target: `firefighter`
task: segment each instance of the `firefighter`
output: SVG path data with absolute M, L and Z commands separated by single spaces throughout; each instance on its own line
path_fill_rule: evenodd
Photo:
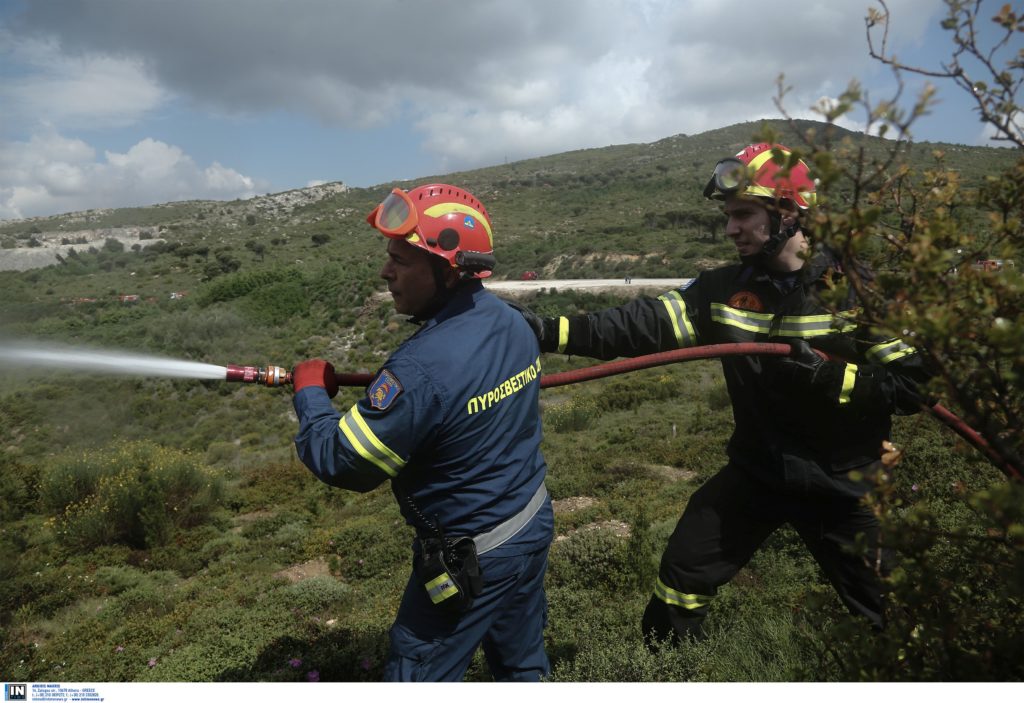
M 343 416 L 331 406 L 337 387 L 332 365 L 320 359 L 303 362 L 294 369 L 294 404 L 300 425 L 295 442 L 299 457 L 319 479 L 330 485 L 365 493 L 388 480 L 406 522 L 414 528 L 413 569 L 390 633 L 390 651 L 383 678 L 390 681 L 460 681 L 480 644 L 493 677 L 505 681 L 536 681 L 551 671 L 542 641 L 548 610 L 543 584 L 554 521 L 550 498 L 544 484 L 546 465 L 540 450 L 541 428 L 539 413 L 540 355 L 537 341 L 522 317 L 482 287 L 494 265 L 491 221 L 483 205 L 465 189 L 434 183 L 406 192 L 397 188 L 366 218 L 387 240 L 387 259 L 381 272 L 398 311 L 420 326 L 385 362 L 364 394 Z
M 848 609 L 881 628 L 883 617 L 881 585 L 874 563 L 847 551 L 862 534 L 870 545 L 877 545 L 878 522 L 861 501 L 870 484 L 863 478 L 879 466 L 881 443 L 890 436 L 891 414 L 912 414 L 920 408 L 917 388 L 926 378 L 918 354 L 900 340 L 878 338 L 840 314 L 830 314 L 816 295 L 845 275 L 836 257 L 823 247 L 811 248 L 804 220 L 817 195 L 808 167 L 784 146 L 761 143 L 719 162 L 703 194 L 722 202 L 727 221 L 725 232 L 735 245 L 740 262 L 702 273 L 693 281 L 654 299 L 645 296 L 619 307 L 588 314 L 541 319 L 524 312 L 545 351 L 609 359 L 706 344 L 766 341 L 788 343 L 792 350 L 789 356 L 730 356 L 721 360 L 735 421 L 724 467 L 692 495 L 665 549 L 654 590 L 642 619 L 645 638 L 704 637 L 703 622 L 719 587 L 731 580 L 770 534 L 786 522 L 796 530 Z M 824 351 L 831 360 L 816 355 L 814 348 Z

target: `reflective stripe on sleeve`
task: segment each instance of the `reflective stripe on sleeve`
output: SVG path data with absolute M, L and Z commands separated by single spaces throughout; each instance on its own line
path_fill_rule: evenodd
M 813 337 L 827 335 L 836 332 L 842 333 L 849 332 L 855 329 L 856 325 L 847 321 L 841 322 L 841 318 L 828 314 L 823 315 L 784 316 L 777 334 L 784 336 L 801 337 Z
M 908 355 L 916 353 L 914 348 L 904 343 L 898 339 L 884 342 L 873 346 L 867 350 L 866 356 L 884 365 Z
M 687 594 L 673 589 L 667 586 L 658 578 L 654 592 L 655 596 L 667 604 L 680 607 L 691 610 L 707 606 L 711 603 L 713 597 L 699 594 Z
M 842 315 L 835 316 L 831 314 L 784 316 L 777 318 L 774 314 L 757 312 L 732 307 L 723 303 L 711 303 L 711 317 L 714 322 L 752 332 L 784 337 L 803 338 L 816 337 L 839 333 L 845 333 L 854 330 L 857 326 Z
M 371 430 L 359 412 L 357 406 L 353 405 L 347 413 L 339 421 L 340 428 L 353 447 L 363 458 L 372 463 L 383 471 L 390 477 L 395 477 L 406 462 L 381 442 Z
M 673 327 L 673 331 L 679 348 L 693 347 L 696 342 L 696 334 L 686 312 L 686 306 L 678 290 L 674 290 L 658 297 L 664 304 Z
M 838 401 L 840 405 L 850 402 L 850 398 L 856 382 L 857 365 L 848 362 L 845 366 L 842 385 L 840 392 Z
M 559 337 L 557 351 L 559 353 L 563 353 L 568 343 L 569 333 L 569 322 L 567 317 L 561 316 L 563 317 L 559 317 Z

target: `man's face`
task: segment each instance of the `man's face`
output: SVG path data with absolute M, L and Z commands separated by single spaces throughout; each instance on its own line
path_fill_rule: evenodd
M 741 257 L 757 255 L 770 235 L 770 219 L 767 209 L 761 204 L 755 200 L 739 197 L 729 197 L 725 202 L 722 208 L 728 219 L 724 233 L 733 241 L 738 253 Z
M 393 298 L 396 311 L 401 314 L 415 315 L 426 307 L 438 292 L 430 260 L 431 254 L 402 240 L 396 239 L 388 239 L 387 251 L 388 257 L 379 275 L 387 282 L 389 291 Z

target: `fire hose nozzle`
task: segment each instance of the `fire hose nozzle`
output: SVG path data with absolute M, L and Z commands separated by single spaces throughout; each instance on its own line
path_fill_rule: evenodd
M 251 383 L 275 387 L 292 384 L 292 373 L 283 367 L 273 366 L 262 367 L 230 365 L 226 366 L 225 381 L 232 382 Z

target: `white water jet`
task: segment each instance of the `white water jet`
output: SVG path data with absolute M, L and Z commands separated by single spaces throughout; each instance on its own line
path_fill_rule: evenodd
M 114 351 L 24 343 L 14 343 L 0 342 L 0 363 L 19 367 L 56 369 L 128 376 L 142 376 L 225 380 L 226 367 L 211 364 Z

